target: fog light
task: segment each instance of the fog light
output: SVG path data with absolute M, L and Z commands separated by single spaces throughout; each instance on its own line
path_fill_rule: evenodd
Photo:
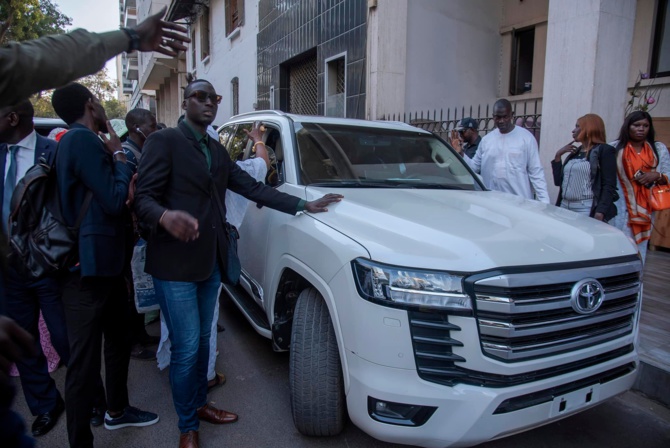
M 405 426 L 422 426 L 433 414 L 436 411 L 437 407 L 426 406 L 398 403 L 376 399 L 372 397 L 368 397 L 368 407 L 369 415 L 375 420 L 384 423 Z

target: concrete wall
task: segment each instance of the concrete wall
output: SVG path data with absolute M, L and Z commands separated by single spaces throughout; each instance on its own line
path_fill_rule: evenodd
M 223 96 L 214 124 L 218 125 L 222 124 L 232 116 L 232 78 L 239 78 L 239 113 L 253 111 L 256 101 L 256 38 L 258 30 L 258 0 L 245 0 L 243 26 L 226 37 L 225 16 L 225 0 L 210 0 L 210 56 L 204 60 L 200 60 L 201 48 L 200 38 L 196 38 L 196 56 L 195 67 L 190 60 L 192 52 L 188 51 L 189 65 L 189 71 L 193 71 L 197 78 L 202 78 L 211 82 L 219 94 Z M 196 37 L 200 34 L 200 27 L 196 25 Z
M 394 110 L 398 112 L 466 106 L 492 103 L 498 94 L 499 77 L 496 69 L 500 64 L 500 28 L 502 9 L 500 1 L 480 0 L 423 0 L 409 2 L 407 12 L 405 89 L 404 96 L 405 109 Z M 396 48 L 390 48 L 391 53 L 385 59 L 393 59 L 392 63 L 399 65 L 401 61 Z M 399 39 L 403 32 L 398 32 Z
M 502 0 L 502 18 L 499 25 L 503 28 L 511 27 L 522 28 L 536 23 L 539 21 L 546 21 L 549 7 L 549 0 Z

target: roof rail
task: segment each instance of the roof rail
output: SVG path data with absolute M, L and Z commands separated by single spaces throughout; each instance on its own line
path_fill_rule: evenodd
M 276 110 L 258 110 L 256 111 L 248 112 L 235 115 L 235 116 L 231 117 L 231 119 L 241 117 L 266 113 L 267 114 L 275 114 L 281 116 L 287 116 L 285 115 L 287 114 L 282 111 Z

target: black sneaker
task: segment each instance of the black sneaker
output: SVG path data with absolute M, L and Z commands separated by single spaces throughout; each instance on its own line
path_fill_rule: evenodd
M 105 414 L 104 425 L 106 429 L 111 430 L 134 426 L 135 427 L 141 427 L 153 425 L 159 421 L 159 416 L 153 413 L 140 410 L 131 406 L 125 408 L 123 415 L 116 418 L 111 417 L 108 412 Z
M 104 422 L 105 412 L 104 408 L 103 408 L 96 407 L 92 408 L 92 415 L 90 420 L 90 424 L 95 427 L 101 426 Z

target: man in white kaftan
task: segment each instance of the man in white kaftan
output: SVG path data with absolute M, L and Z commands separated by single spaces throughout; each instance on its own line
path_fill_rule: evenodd
M 507 192 L 530 199 L 534 199 L 546 203 L 550 202 L 543 168 L 540 161 L 538 147 L 535 137 L 529 131 L 513 124 L 512 120 L 513 116 L 511 104 L 504 99 L 496 102 L 493 109 L 493 117 L 496 129 L 482 138 L 477 152 L 472 159 L 461 153 L 465 161 L 474 171 L 482 176 L 485 186 L 492 190 Z

